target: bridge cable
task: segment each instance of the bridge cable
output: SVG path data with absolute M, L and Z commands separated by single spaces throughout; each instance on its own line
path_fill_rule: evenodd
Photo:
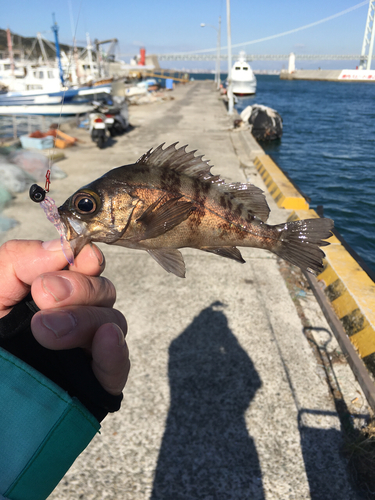
M 258 39 L 246 42 L 236 44 L 232 44 L 232 48 L 241 46 L 248 45 L 270 40 L 306 29 L 323 23 L 331 20 L 340 16 L 344 15 L 368 4 L 368 0 L 365 0 L 351 7 L 340 12 L 315 22 L 287 31 L 281 33 Z M 193 51 L 176 53 L 175 55 L 180 55 L 195 54 L 209 52 L 213 52 L 217 50 L 217 46 L 216 48 L 197 50 L 199 51 Z M 227 49 L 227 46 L 222 46 L 221 50 Z

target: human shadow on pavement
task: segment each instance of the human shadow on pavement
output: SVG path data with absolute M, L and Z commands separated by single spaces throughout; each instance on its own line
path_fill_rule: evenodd
M 171 396 L 170 407 L 158 460 L 151 499 L 160 500 L 203 499 L 264 500 L 261 470 L 255 445 L 246 428 L 244 414 L 261 385 L 261 381 L 250 358 L 240 345 L 230 329 L 221 303 L 214 303 L 199 314 L 187 328 L 171 344 L 169 350 L 169 373 Z

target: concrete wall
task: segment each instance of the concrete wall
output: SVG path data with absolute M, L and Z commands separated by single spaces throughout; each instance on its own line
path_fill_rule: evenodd
M 295 72 L 291 73 L 284 71 L 280 73 L 280 79 L 293 80 L 315 80 L 334 81 L 338 81 L 339 76 L 343 70 L 296 70 Z

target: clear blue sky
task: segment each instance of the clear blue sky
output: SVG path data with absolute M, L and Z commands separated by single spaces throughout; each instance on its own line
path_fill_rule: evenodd
M 222 45 L 226 45 L 226 0 L 136 0 L 132 2 L 125 0 L 62 0 L 55 2 L 44 0 L 13 0 L 6 2 L 2 2 L 0 28 L 9 28 L 14 32 L 26 36 L 34 36 L 39 31 L 48 39 L 53 40 L 51 29 L 53 11 L 60 29 L 59 34 L 61 42 L 72 43 L 71 11 L 77 26 L 76 37 L 79 44 L 85 45 L 85 33 L 89 32 L 92 39 L 118 38 L 121 54 L 134 54 L 139 52 L 140 45 L 146 47 L 147 53 L 158 53 L 192 51 L 216 47 L 216 31 L 210 27 L 200 28 L 202 22 L 218 26 L 218 17 L 222 16 Z M 269 36 L 306 25 L 337 13 L 358 4 L 361 0 L 282 0 L 231 0 L 231 17 L 232 43 L 236 44 Z M 310 54 L 359 54 L 361 50 L 368 7 L 365 5 L 349 13 L 317 26 L 272 40 L 242 47 L 249 54 L 285 54 L 292 52 Z M 254 61 L 253 68 L 281 68 L 281 62 L 266 63 Z M 342 67 L 344 63 L 330 62 L 318 64 L 322 67 Z M 208 67 L 208 63 L 192 63 L 191 67 Z M 166 63 L 167 67 L 177 67 L 177 63 Z M 236 53 L 242 48 L 237 48 L 232 51 Z M 304 68 L 309 67 L 309 63 L 304 63 Z M 181 63 L 187 68 L 189 63 Z M 351 67 L 357 63 L 351 62 Z

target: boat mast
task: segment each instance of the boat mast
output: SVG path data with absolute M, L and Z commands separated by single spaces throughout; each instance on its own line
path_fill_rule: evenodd
M 37 38 L 42 54 L 44 61 L 46 65 L 50 66 L 50 62 L 48 59 L 46 51 L 43 43 L 42 36 L 40 32 L 37 33 Z
M 92 50 L 93 47 L 92 47 L 90 38 L 89 33 L 86 33 L 87 45 L 88 60 L 89 60 L 90 73 L 93 79 L 94 79 L 93 69 Z
M 75 71 L 71 73 L 72 79 L 72 81 L 74 84 L 78 82 L 78 85 L 82 84 L 81 83 L 81 74 L 79 66 L 79 60 L 77 47 L 75 31 L 74 26 L 74 21 L 71 1 L 69 0 L 69 5 L 70 17 L 72 34 L 73 42 L 73 49 L 74 67 Z
M 11 33 L 9 28 L 7 28 L 7 39 L 8 49 L 11 66 L 11 73 L 13 77 L 15 68 L 14 61 L 12 44 Z
M 56 54 L 58 61 L 60 79 L 63 87 L 65 84 L 64 79 L 64 75 L 62 67 L 61 59 L 59 42 L 58 37 L 58 26 L 56 22 L 55 21 L 55 16 L 53 12 L 53 22 L 52 31 L 54 32 L 55 40 Z
M 75 69 L 76 77 L 77 80 L 79 85 L 81 84 L 81 75 L 79 65 L 78 51 L 77 48 L 76 39 L 74 36 L 73 41 L 73 53 L 75 65 Z

